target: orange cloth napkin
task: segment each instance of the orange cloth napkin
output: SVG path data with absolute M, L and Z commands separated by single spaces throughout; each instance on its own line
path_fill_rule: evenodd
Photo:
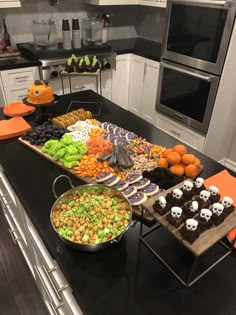
M 208 189 L 210 185 L 214 185 L 214 186 L 218 187 L 221 197 L 227 196 L 231 197 L 234 201 L 234 205 L 236 205 L 236 178 L 229 174 L 227 170 L 224 170 L 212 176 L 205 180 L 204 183 L 207 189 Z M 236 235 L 236 228 L 235 228 L 228 234 L 228 238 L 231 243 L 234 239 Z M 236 248 L 236 243 L 235 246 Z
M 9 138 L 19 136 L 24 134 L 27 130 L 31 129 L 31 126 L 21 117 L 15 117 L 8 120 L 0 120 L 0 140 L 8 139 Z

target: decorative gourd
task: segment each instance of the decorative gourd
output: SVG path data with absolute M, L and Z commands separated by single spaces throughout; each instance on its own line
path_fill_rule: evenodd
M 40 80 L 36 80 L 35 82 L 30 85 L 28 89 L 27 100 L 29 103 L 36 104 L 45 104 L 50 103 L 54 100 L 53 91 L 51 87 L 47 84 L 44 82 Z

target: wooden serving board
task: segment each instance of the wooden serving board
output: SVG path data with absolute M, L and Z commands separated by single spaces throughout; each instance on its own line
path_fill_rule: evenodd
M 18 141 L 24 145 L 28 148 L 42 156 L 44 158 L 48 160 L 59 167 L 71 174 L 85 183 L 89 184 L 92 183 L 97 183 L 90 177 L 82 177 L 80 176 L 71 169 L 65 167 L 64 165 L 57 161 L 53 159 L 50 155 L 43 153 L 40 146 L 32 145 L 27 141 L 23 140 L 22 138 L 18 138 Z M 155 222 L 155 218 L 147 211 L 144 215 L 144 221 L 148 222 L 149 223 L 153 223 Z M 133 212 L 137 217 L 141 217 L 141 211 L 139 207 L 133 207 Z
M 191 251 L 194 255 L 199 256 L 201 255 L 225 236 L 236 226 L 236 210 L 227 217 L 224 222 L 217 226 L 214 226 L 200 235 L 198 239 L 192 244 L 185 240 L 183 238 L 179 231 L 179 229 L 183 226 L 184 222 L 180 227 L 176 228 L 169 223 L 166 219 L 166 216 L 171 212 L 169 211 L 164 215 L 162 216 L 153 210 L 152 206 L 156 199 L 160 196 L 165 196 L 175 188 L 180 188 L 183 186 L 183 182 L 165 191 L 160 193 L 159 196 L 149 198 L 142 206 L 164 227 L 169 231 L 185 246 Z

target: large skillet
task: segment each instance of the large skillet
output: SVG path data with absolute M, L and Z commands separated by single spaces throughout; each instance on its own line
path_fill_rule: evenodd
M 115 244 L 119 243 L 124 235 L 130 228 L 136 224 L 136 221 L 132 221 L 132 207 L 127 199 L 122 193 L 115 189 L 101 184 L 89 184 L 81 185 L 76 187 L 72 184 L 71 180 L 68 176 L 64 175 L 59 175 L 54 181 L 52 187 L 53 193 L 56 199 L 57 199 L 51 208 L 50 217 L 51 224 L 54 230 L 63 241 L 68 245 L 78 250 L 89 252 L 96 252 L 107 248 Z M 91 190 L 92 188 L 96 189 L 100 189 L 109 190 L 113 191 L 115 195 L 121 198 L 126 201 L 129 205 L 130 213 L 130 219 L 126 227 L 122 233 L 117 237 L 105 242 L 97 244 L 87 244 L 77 243 L 69 240 L 60 235 L 56 229 L 54 225 L 52 220 L 52 216 L 54 209 L 61 200 L 67 196 L 73 193 L 83 191 L 83 193 L 87 189 Z M 72 188 L 64 193 L 59 197 L 58 197 L 56 193 L 55 186 L 58 180 L 63 177 L 67 179 L 69 183 Z

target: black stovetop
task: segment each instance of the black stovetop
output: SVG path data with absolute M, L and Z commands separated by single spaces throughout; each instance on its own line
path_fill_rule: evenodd
M 18 50 L 20 51 L 22 55 L 30 58 L 34 60 L 50 59 L 59 58 L 67 58 L 71 56 L 71 54 L 76 54 L 77 56 L 81 56 L 86 54 L 91 55 L 97 55 L 105 53 L 112 51 L 112 47 L 110 45 L 88 46 L 83 46 L 82 45 L 80 49 L 75 49 L 65 50 L 62 45 L 62 43 L 58 43 L 58 49 L 56 50 L 49 50 L 47 49 L 43 50 L 39 50 L 35 49 L 35 47 L 33 43 L 18 43 L 17 46 Z

